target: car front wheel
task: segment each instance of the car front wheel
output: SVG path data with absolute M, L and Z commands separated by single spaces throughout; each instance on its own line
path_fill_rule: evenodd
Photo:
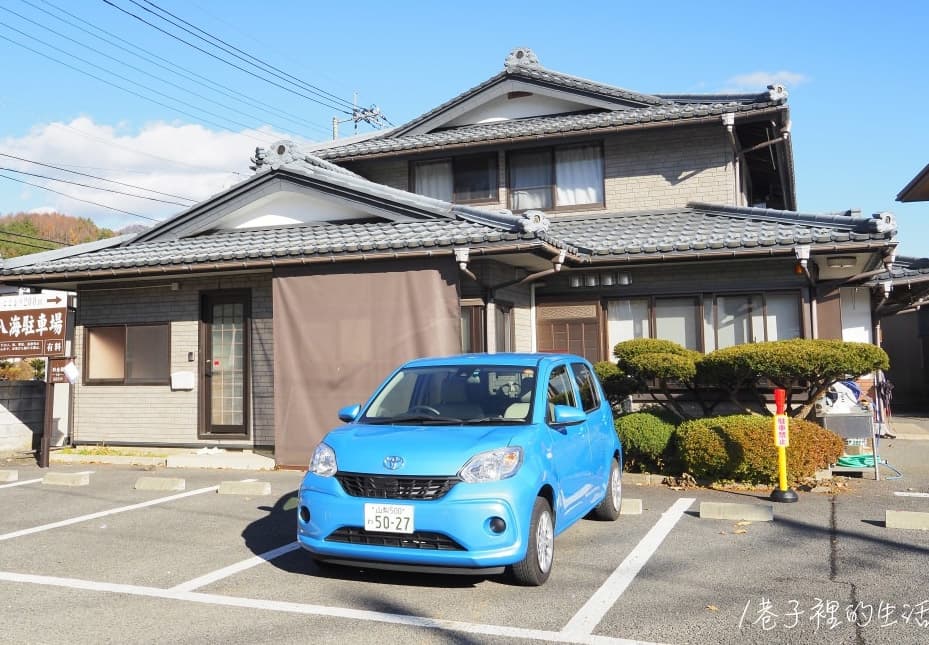
M 512 573 L 517 583 L 526 586 L 539 586 L 545 583 L 549 576 L 552 568 L 554 557 L 554 524 L 552 510 L 548 501 L 541 497 L 537 497 L 534 504 L 529 529 L 529 539 L 526 556 L 523 560 L 512 567 Z
M 603 499 L 593 512 L 593 517 L 598 520 L 605 521 L 614 521 L 619 517 L 621 508 L 622 494 L 622 471 L 616 459 L 612 459 L 606 494 Z

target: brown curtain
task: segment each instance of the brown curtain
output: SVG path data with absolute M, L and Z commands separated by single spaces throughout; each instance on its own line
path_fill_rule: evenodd
M 451 258 L 358 263 L 276 270 L 273 282 L 274 381 L 275 413 L 275 455 L 278 465 L 306 467 L 311 452 L 327 431 L 338 425 L 337 410 L 345 405 L 364 402 L 373 390 L 397 365 L 414 357 L 460 353 L 460 316 L 456 266 Z

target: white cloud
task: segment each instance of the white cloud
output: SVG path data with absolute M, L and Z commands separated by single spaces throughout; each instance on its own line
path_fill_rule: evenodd
M 729 78 L 726 82 L 726 87 L 722 92 L 761 92 L 770 84 L 780 84 L 790 88 L 809 82 L 811 78 L 804 74 L 782 70 L 776 72 L 758 71 L 737 75 Z
M 133 133 L 123 125 L 98 124 L 85 116 L 66 123 L 48 123 L 35 126 L 24 137 L 0 139 L 0 152 L 148 189 L 201 201 L 250 176 L 249 159 L 257 148 L 287 137 L 268 128 L 238 132 L 212 131 L 199 125 L 157 122 L 148 124 Z M 44 186 L 74 197 L 160 220 L 184 210 L 188 201 L 104 182 L 0 156 L 0 166 L 24 172 L 61 178 L 91 186 L 84 187 L 8 172 L 3 174 L 40 186 Z M 145 219 L 117 212 L 33 187 L 0 179 L 0 213 L 55 210 L 72 215 L 92 218 L 98 225 L 117 229 L 131 224 L 152 223 Z M 95 187 L 140 194 L 163 200 L 179 202 L 184 205 L 167 204 L 99 190 Z

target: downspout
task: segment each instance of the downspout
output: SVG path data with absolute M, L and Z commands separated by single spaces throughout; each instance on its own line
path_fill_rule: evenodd
M 477 277 L 468 267 L 470 251 L 470 247 L 459 247 L 454 249 L 455 259 L 461 272 L 476 282 L 480 282 Z
M 741 175 L 741 153 L 738 141 L 734 131 L 735 117 L 734 113 L 728 112 L 721 116 L 722 122 L 726 130 L 727 134 L 733 153 L 733 163 L 735 179 L 735 206 L 744 206 L 743 201 L 743 195 Z
M 527 276 L 518 281 L 517 284 L 525 284 L 533 282 L 541 278 L 561 271 L 566 257 L 567 251 L 563 248 L 557 257 L 553 259 L 553 267 Z

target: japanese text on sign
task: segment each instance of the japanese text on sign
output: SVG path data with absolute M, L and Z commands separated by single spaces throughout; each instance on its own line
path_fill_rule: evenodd
M 774 417 L 774 432 L 775 446 L 780 447 L 789 447 L 789 435 L 788 416 L 781 414 Z

